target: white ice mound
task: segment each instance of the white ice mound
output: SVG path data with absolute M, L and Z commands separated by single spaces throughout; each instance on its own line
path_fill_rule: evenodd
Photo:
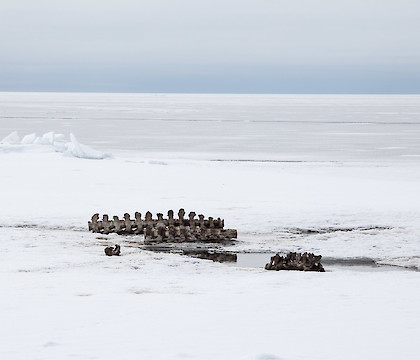
M 11 133 L 3 139 L 0 143 L 0 144 L 4 144 L 15 145 L 20 144 L 20 138 L 17 132 L 18 131 L 14 131 Z
M 51 131 L 42 135 L 41 137 L 36 139 L 35 143 L 37 144 L 46 145 L 53 145 L 54 141 L 55 134 Z
M 66 143 L 66 148 L 64 152 L 65 155 L 88 159 L 102 159 L 106 157 L 107 157 L 107 155 L 103 153 L 93 149 L 85 145 L 80 144 L 76 138 L 71 132 L 70 135 L 70 142 Z
M 0 142 L 0 151 L 5 152 L 21 151 L 31 149 L 31 146 L 42 145 L 49 146 L 58 152 L 60 152 L 67 156 L 71 156 L 79 158 L 90 159 L 103 159 L 111 155 L 106 154 L 79 143 L 74 135 L 70 133 L 70 141 L 66 141 L 64 134 L 57 134 L 53 131 L 45 133 L 40 138 L 34 133 L 26 135 L 21 140 L 18 134 L 15 130 Z
M 63 134 L 56 134 L 56 133 L 52 131 L 42 135 L 41 137 L 35 139 L 34 142 L 34 143 L 44 145 L 54 145 L 55 142 L 65 142 L 65 138 Z
M 21 144 L 25 145 L 29 144 L 33 144 L 37 138 L 36 133 L 31 133 L 33 134 L 29 134 L 23 137 L 21 141 Z

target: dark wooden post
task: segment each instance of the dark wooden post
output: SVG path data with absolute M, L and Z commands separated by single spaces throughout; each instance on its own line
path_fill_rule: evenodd
M 89 231 L 91 231 L 95 233 L 99 232 L 98 224 L 99 214 L 97 213 L 93 215 L 90 222 L 88 222 Z
M 136 227 L 135 234 L 143 234 L 144 230 L 143 229 L 143 221 L 141 217 L 141 213 L 139 212 L 135 212 L 135 225 Z
M 103 217 L 102 222 L 103 228 L 103 232 L 104 234 L 108 234 L 113 231 L 112 230 L 113 225 L 111 221 L 109 221 L 109 218 L 107 214 L 104 214 Z
M 179 226 L 184 226 L 184 220 L 185 210 L 181 208 L 178 213 L 179 222 Z
M 130 234 L 133 233 L 133 228 L 132 230 L 133 224 L 133 223 L 131 219 L 130 220 L 130 215 L 127 213 L 125 213 L 124 216 L 125 231 Z

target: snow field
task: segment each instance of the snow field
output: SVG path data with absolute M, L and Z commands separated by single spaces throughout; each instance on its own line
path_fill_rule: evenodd
M 415 163 L 250 163 L 144 159 L 135 155 L 97 161 L 63 156 L 50 146 L 7 144 L 9 150 L 0 153 L 0 240 L 2 244 L 0 314 L 0 359 L 131 359 L 137 357 L 148 359 L 291 359 L 418 359 L 417 342 L 419 331 L 420 273 L 412 270 L 391 271 L 363 271 L 357 268 L 333 268 L 325 273 L 269 272 L 262 269 L 241 268 L 170 254 L 151 253 L 135 247 L 135 239 L 87 233 L 87 222 L 95 212 L 121 216 L 125 212 L 158 212 L 181 208 L 224 218 L 226 227 L 237 228 L 239 232 L 237 251 L 314 251 L 328 257 L 371 257 L 385 264 L 419 267 L 420 167 Z M 109 258 L 103 253 L 104 246 L 122 244 L 122 256 Z M 320 232 L 309 235 L 298 231 L 308 229 L 323 230 L 331 228 L 353 228 L 353 231 Z
M 123 256 L 108 258 L 103 253 L 103 246 L 113 241 L 95 240 L 94 234 L 28 229 L 9 229 L 1 228 L 0 239 L 9 248 L 3 255 L 1 271 L 5 280 L 0 305 L 3 314 L 0 332 L 3 342 L 0 352 L 3 358 L 64 359 L 78 358 L 129 359 L 136 355 L 152 359 L 215 359 L 340 359 L 369 358 L 391 359 L 399 356 L 406 359 L 415 359 L 417 351 L 418 311 L 418 289 L 420 279 L 416 271 L 361 272 L 351 269 L 327 273 L 269 272 L 259 269 L 244 269 L 176 255 L 151 253 L 134 248 L 123 247 Z

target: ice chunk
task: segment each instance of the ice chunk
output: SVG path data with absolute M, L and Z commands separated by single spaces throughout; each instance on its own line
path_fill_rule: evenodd
M 65 142 L 65 138 L 64 134 L 54 134 L 54 142 L 58 142 L 57 141 L 61 142 Z
M 70 135 L 70 142 L 66 144 L 66 149 L 64 152 L 65 155 L 88 159 L 102 159 L 106 157 L 107 157 L 107 155 L 99 151 L 94 150 L 87 146 L 80 144 L 76 138 L 71 132 Z
M 52 131 L 47 133 L 46 133 L 42 135 L 42 137 L 37 139 L 36 143 L 38 144 L 45 145 L 52 145 L 54 142 L 54 132 Z
M 53 144 L 53 146 L 57 152 L 61 152 L 62 153 L 66 152 L 68 147 L 68 143 L 67 143 L 63 141 L 55 141 Z
M 2 140 L 1 143 L 6 144 L 20 144 L 20 138 L 17 132 L 18 131 L 14 131 L 11 133 Z
M 42 135 L 42 137 L 38 138 L 34 141 L 34 143 L 44 145 L 54 145 L 55 142 L 63 142 L 65 141 L 64 136 L 63 134 L 56 134 L 52 131 L 50 132 L 48 132 Z
M 21 141 L 21 144 L 25 144 L 25 145 L 29 144 L 33 144 L 36 140 L 37 139 L 36 134 L 37 133 L 33 133 L 24 136 Z

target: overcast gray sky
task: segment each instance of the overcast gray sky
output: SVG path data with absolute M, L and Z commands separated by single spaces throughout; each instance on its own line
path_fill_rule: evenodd
M 75 91 L 180 92 L 290 93 L 420 93 L 420 0 L 414 0 L 158 0 L 0 0 L 0 91 Z

